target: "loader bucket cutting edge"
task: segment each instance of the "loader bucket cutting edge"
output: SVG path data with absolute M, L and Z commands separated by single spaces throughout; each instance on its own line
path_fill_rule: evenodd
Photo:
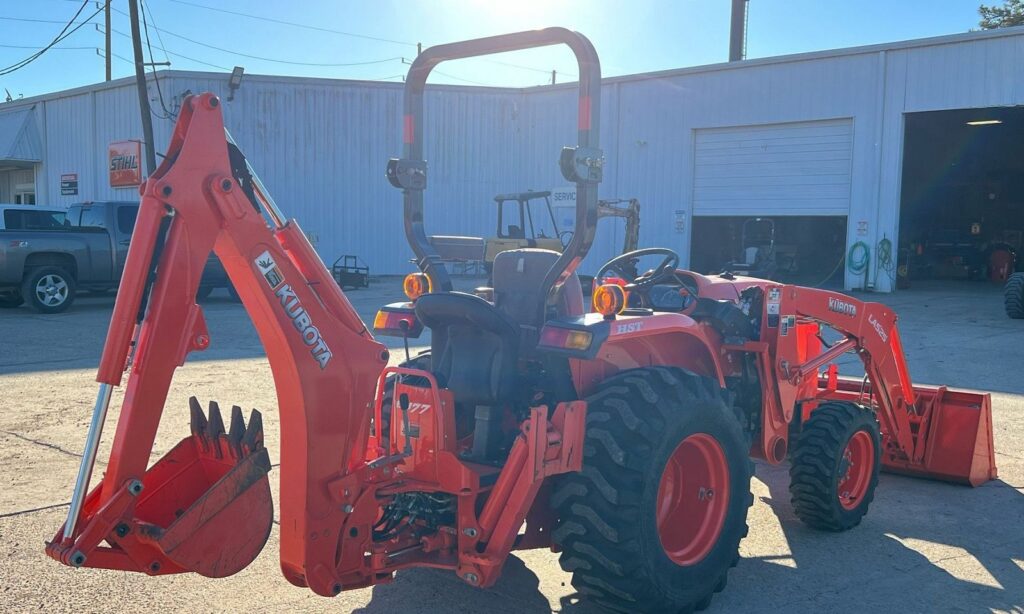
M 209 577 L 225 577 L 238 572 L 254 560 L 268 540 L 273 518 L 273 509 L 268 474 L 271 467 L 267 450 L 263 447 L 262 419 L 255 409 L 246 428 L 238 406 L 232 407 L 231 429 L 226 433 L 217 403 L 210 402 L 209 418 L 204 415 L 196 399 L 190 399 L 192 435 L 182 440 L 148 470 L 142 480 L 144 487 L 135 510 L 135 519 L 140 522 L 139 538 L 156 546 L 171 560 L 184 569 Z
M 978 486 L 998 476 L 995 462 L 990 394 L 936 386 L 914 385 L 913 389 L 918 410 L 922 412 L 930 407 L 929 418 L 924 428 L 923 454 L 919 463 L 884 453 L 882 457 L 883 470 L 906 475 Z M 860 379 L 839 378 L 836 396 L 848 400 L 853 393 L 859 395 L 863 385 Z

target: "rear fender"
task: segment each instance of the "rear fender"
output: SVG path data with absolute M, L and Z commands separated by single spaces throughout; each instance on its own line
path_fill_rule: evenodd
M 653 366 L 678 367 L 717 380 L 724 389 L 724 378 L 716 356 L 721 342 L 715 331 L 683 314 L 659 314 L 652 316 L 622 317 L 608 322 L 608 336 L 591 359 L 569 359 L 576 391 L 582 397 L 588 396 L 600 383 L 619 372 L 630 369 Z

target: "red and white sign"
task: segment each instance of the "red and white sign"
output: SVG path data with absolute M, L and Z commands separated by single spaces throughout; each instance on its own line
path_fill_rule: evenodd
M 118 141 L 110 144 L 108 148 L 108 161 L 109 183 L 111 187 L 133 187 L 138 185 L 142 182 L 141 161 L 141 143 L 137 141 Z

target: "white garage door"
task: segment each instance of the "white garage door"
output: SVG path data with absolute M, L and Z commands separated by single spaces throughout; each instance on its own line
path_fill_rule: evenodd
M 852 143 L 852 123 L 849 119 L 696 130 L 694 181 L 694 215 L 848 215 L 850 202 Z

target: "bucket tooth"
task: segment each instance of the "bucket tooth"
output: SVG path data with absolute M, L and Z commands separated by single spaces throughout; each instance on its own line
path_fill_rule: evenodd
M 251 453 L 263 447 L 263 440 L 264 436 L 263 431 L 262 414 L 254 408 L 251 413 L 248 426 L 241 440 L 242 449 Z
M 223 458 L 223 453 L 220 444 L 220 437 L 225 434 L 225 429 L 219 406 L 216 401 L 210 401 L 209 404 L 207 434 L 212 443 L 214 452 L 218 458 Z
M 190 416 L 190 428 L 191 434 L 199 440 L 204 450 L 208 449 L 208 441 L 206 435 L 208 424 L 205 414 L 197 398 L 193 396 L 189 398 Z
M 236 457 L 240 458 L 242 455 L 241 442 L 246 430 L 245 422 L 242 416 L 242 411 L 239 406 L 233 405 L 231 410 L 230 427 L 228 433 L 228 440 L 232 450 Z

